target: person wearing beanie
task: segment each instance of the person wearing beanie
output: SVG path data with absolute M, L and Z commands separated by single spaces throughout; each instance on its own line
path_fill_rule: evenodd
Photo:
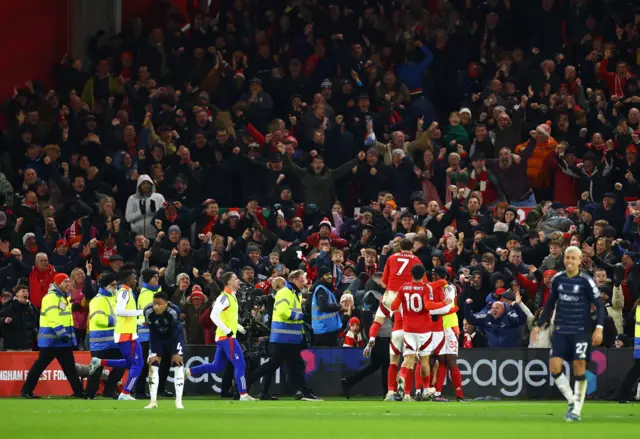
M 138 310 L 142 312 L 149 305 L 153 303 L 153 298 L 156 293 L 163 291 L 159 283 L 159 274 L 156 270 L 146 269 L 141 271 L 141 286 L 136 305 Z M 150 340 L 149 329 L 144 315 L 139 315 L 137 323 L 138 342 L 140 343 L 144 358 L 148 358 Z M 146 382 L 149 370 L 148 363 L 144 363 L 135 391 L 136 395 L 142 395 L 146 394 Z M 169 366 L 166 361 L 160 368 L 159 386 L 163 395 L 165 393 L 164 389 L 169 370 Z M 165 395 L 169 397 L 174 395 Z
M 551 185 L 551 181 L 549 169 L 545 165 L 545 160 L 555 151 L 558 144 L 556 140 L 551 135 L 551 121 L 539 125 L 535 130 L 530 131 L 531 140 L 525 142 L 517 146 L 514 151 L 519 155 L 526 149 L 530 142 L 535 142 L 535 147 L 527 161 L 526 173 L 532 188 L 536 195 L 536 199 L 551 199 L 552 194 Z
M 360 348 L 364 347 L 364 341 L 363 336 L 361 330 L 361 325 L 360 320 L 356 317 L 351 317 L 348 322 L 348 330 L 344 338 L 343 347 L 356 347 Z
M 207 295 L 203 291 L 201 286 L 195 283 L 192 288 L 191 292 L 186 301 L 180 308 L 185 315 L 183 320 L 185 325 L 186 340 L 188 344 L 200 345 L 205 344 L 205 341 L 203 329 L 199 322 L 201 316 L 209 307 Z
M 38 333 L 38 344 L 39 350 L 38 357 L 30 369 L 21 391 L 21 397 L 28 399 L 39 398 L 32 394 L 42 374 L 53 360 L 57 359 L 73 391 L 74 398 L 84 398 L 83 388 L 75 367 L 75 360 L 72 349 L 77 345 L 71 310 L 70 296 L 73 286 L 67 274 L 59 273 L 53 276 L 53 281 L 49 286 L 48 292 L 42 300 L 42 307 L 40 315 L 40 327 Z
M 329 239 L 332 247 L 340 248 L 340 249 L 345 247 L 348 245 L 348 241 L 339 237 L 332 232 L 331 222 L 326 216 L 320 223 L 318 228 L 318 232 L 313 233 L 306 238 L 306 243 L 318 249 L 320 239 Z
M 98 293 L 89 303 L 89 345 L 92 357 L 103 359 L 121 359 L 121 353 L 114 339 L 114 334 L 116 319 L 111 311 L 116 308 L 117 277 L 113 272 L 105 271 L 100 277 L 98 281 L 99 288 Z M 125 372 L 125 368 L 113 368 L 103 390 L 103 397 L 117 397 L 116 388 Z M 103 369 L 100 367 L 90 374 L 87 381 L 86 393 L 87 399 L 94 399 L 99 388 Z
M 315 337 L 314 342 L 317 347 L 334 347 L 338 346 L 338 338 L 342 323 L 340 313 L 344 308 L 339 304 L 333 291 L 333 278 L 331 270 L 328 266 L 323 265 L 318 268 L 318 280 L 313 290 L 312 303 L 312 325 Z
M 114 331 L 114 339 L 124 359 L 101 359 L 97 357 L 92 357 L 89 367 L 90 374 L 94 373 L 102 366 L 128 369 L 128 377 L 124 387 L 117 400 L 136 400 L 130 395 L 134 390 L 143 368 L 144 359 L 137 332 L 137 317 L 142 316 L 142 310 L 136 308 L 136 303 L 133 291 L 137 282 L 135 271 L 131 270 L 121 270 L 118 274 L 118 279 L 121 285 L 116 294 L 116 305 L 115 309 L 116 321 Z
M 146 326 L 149 330 L 149 352 L 146 357 L 149 368 L 150 403 L 144 409 L 157 409 L 157 398 L 161 382 L 160 375 L 162 366 L 166 364 L 167 372 L 170 366 L 174 366 L 175 405 L 176 409 L 183 409 L 182 399 L 185 376 L 183 364 L 183 354 L 185 345 L 184 328 L 180 317 L 181 311 L 179 307 L 169 301 L 167 294 L 162 292 L 156 292 L 153 296 L 151 303 L 146 306 L 143 311 Z M 154 277 L 150 277 L 149 282 L 154 283 Z

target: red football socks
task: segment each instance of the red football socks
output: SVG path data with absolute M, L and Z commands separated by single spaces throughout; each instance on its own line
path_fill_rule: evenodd
M 456 393 L 456 397 L 461 398 L 463 398 L 462 385 L 462 380 L 460 371 L 458 366 L 457 366 L 450 368 L 450 373 L 451 381 Z
M 415 368 L 415 384 L 416 390 L 422 390 L 424 387 L 425 380 L 426 379 L 421 376 L 421 365 L 417 364 Z
M 405 380 L 405 385 L 404 390 L 405 394 L 410 394 L 413 388 L 414 376 L 414 371 L 415 370 L 402 367 L 401 371 L 401 376 L 403 376 Z M 406 371 L 405 375 L 402 375 L 402 370 Z
M 429 375 L 425 377 L 422 377 L 422 385 L 425 390 L 430 388 L 431 386 L 431 375 Z
M 396 392 L 397 390 L 397 383 L 398 365 L 394 364 L 390 364 L 388 370 L 388 391 L 391 391 Z
M 438 368 L 437 372 L 436 383 L 435 387 L 437 392 L 441 392 L 442 390 L 447 373 L 447 368 L 445 364 L 441 363 Z

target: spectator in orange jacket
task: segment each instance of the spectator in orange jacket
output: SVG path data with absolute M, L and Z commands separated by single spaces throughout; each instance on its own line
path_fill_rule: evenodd
M 527 163 L 527 175 L 537 200 L 550 199 L 551 184 L 549 171 L 544 165 L 545 159 L 554 152 L 557 146 L 557 141 L 551 135 L 551 122 L 547 121 L 530 132 L 531 136 L 536 142 L 533 152 Z M 515 150 L 517 154 L 524 150 L 529 143 L 528 141 L 518 145 Z

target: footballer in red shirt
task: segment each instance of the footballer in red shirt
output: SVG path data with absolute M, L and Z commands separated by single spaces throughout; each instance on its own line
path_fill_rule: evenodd
M 442 340 L 434 340 L 433 335 L 442 333 L 433 331 L 435 325 L 441 327 L 441 318 L 436 316 L 432 319 L 432 314 L 442 314 L 448 312 L 451 306 L 452 300 L 445 300 L 443 288 L 447 286 L 447 282 L 442 280 L 429 284 L 423 282 L 425 271 L 423 265 L 414 265 L 411 270 L 412 281 L 405 284 L 401 287 L 391 306 L 392 310 L 401 310 L 403 317 L 404 345 L 404 359 L 398 380 L 396 400 L 401 401 L 405 399 L 405 383 L 413 374 L 413 370 L 418 354 L 421 365 L 421 376 L 423 385 L 428 384 L 430 374 L 429 365 L 429 357 L 433 351 L 441 348 Z
M 395 399 L 397 384 L 397 376 L 400 360 L 403 354 L 404 338 L 402 313 L 398 312 L 392 313 L 390 309 L 391 304 L 396 296 L 398 290 L 403 284 L 411 281 L 411 268 L 422 263 L 411 251 L 414 245 L 410 239 L 403 239 L 400 243 L 400 252 L 390 256 L 385 264 L 382 281 L 386 288 L 375 316 L 374 321 L 369 330 L 369 340 L 363 354 L 368 357 L 375 344 L 375 340 L 381 327 L 385 320 L 393 315 L 394 323 L 391 338 L 390 349 L 390 364 L 388 370 L 388 390 L 385 400 L 391 401 Z

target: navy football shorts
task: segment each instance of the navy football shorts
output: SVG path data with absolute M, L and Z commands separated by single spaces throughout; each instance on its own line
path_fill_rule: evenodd
M 149 357 L 156 356 L 160 357 L 164 357 L 165 355 L 170 356 L 172 355 L 174 351 L 179 355 L 184 356 L 185 343 L 184 336 L 181 331 L 177 342 L 171 339 L 165 339 L 158 337 L 151 337 L 150 344 L 149 353 Z M 173 342 L 177 344 L 176 346 L 173 346 Z
M 574 334 L 564 334 L 554 333 L 552 339 L 552 347 L 550 357 L 559 357 L 569 362 L 576 360 L 584 360 L 588 361 L 590 357 L 592 335 L 585 331 Z

